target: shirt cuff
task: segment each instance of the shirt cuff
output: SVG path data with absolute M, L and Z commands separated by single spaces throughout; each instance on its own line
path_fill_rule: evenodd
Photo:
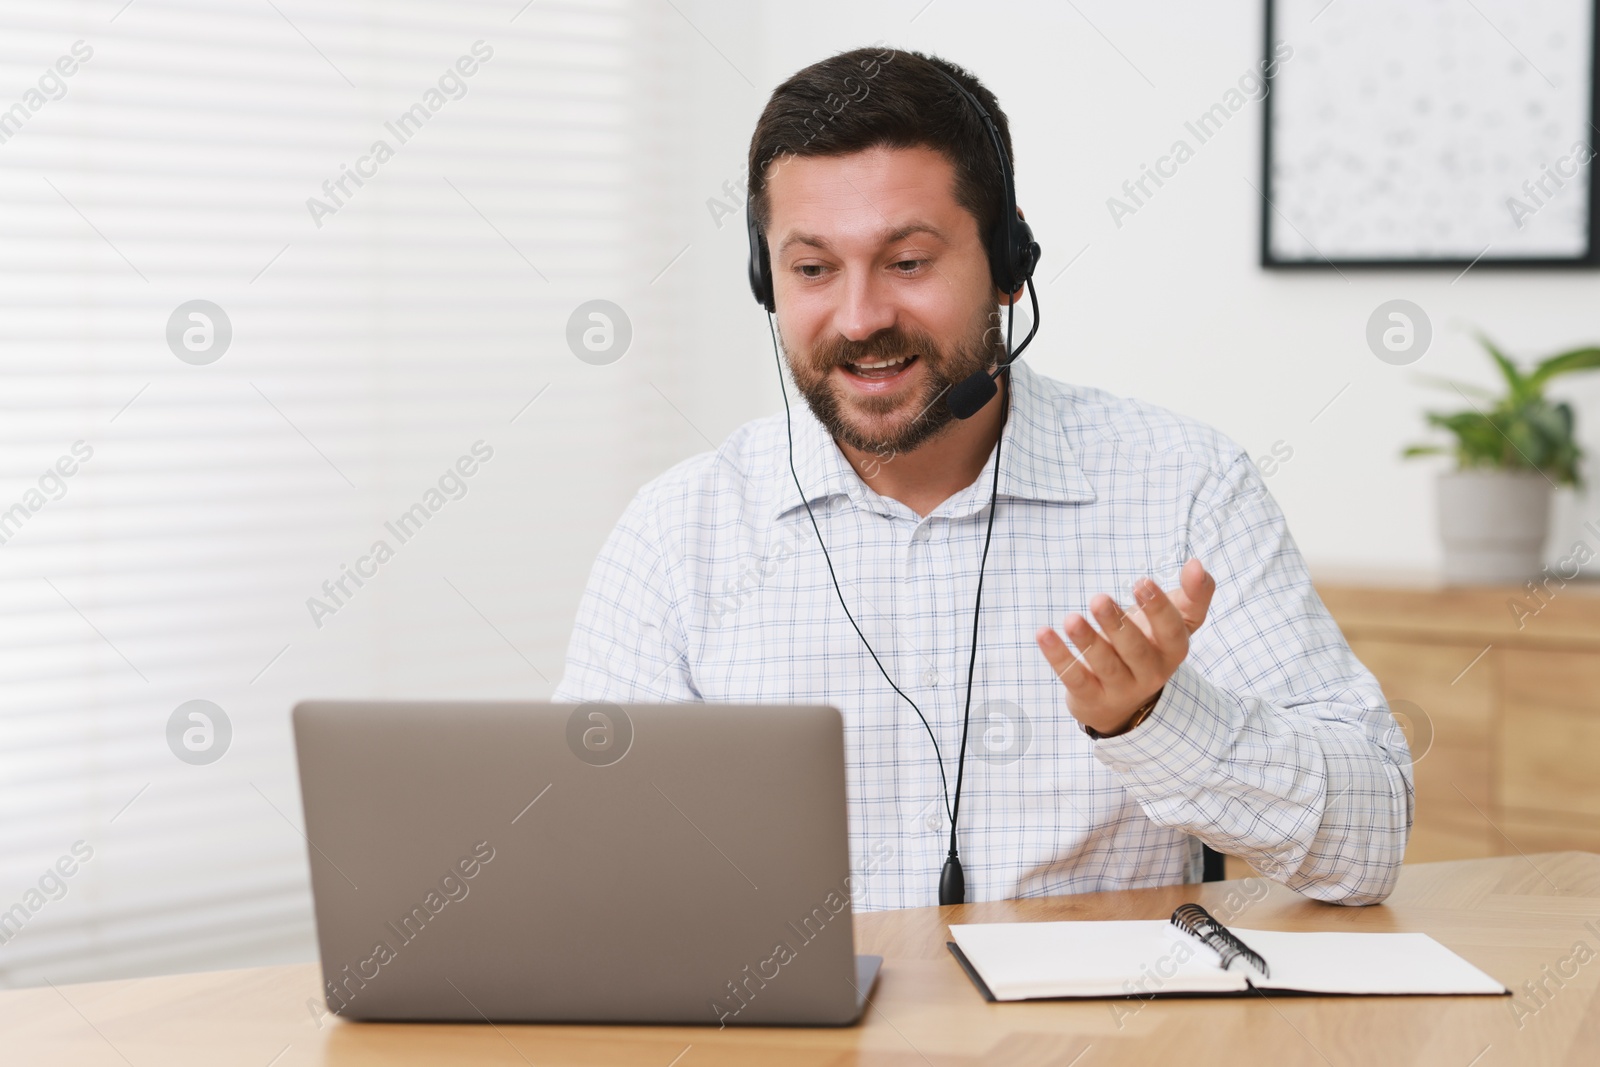
M 1169 679 L 1153 711 L 1140 724 L 1127 733 L 1094 741 L 1094 758 L 1121 776 L 1132 793 L 1167 794 L 1201 786 L 1211 779 L 1213 768 L 1227 757 L 1240 708 L 1235 697 L 1209 682 L 1185 660 Z

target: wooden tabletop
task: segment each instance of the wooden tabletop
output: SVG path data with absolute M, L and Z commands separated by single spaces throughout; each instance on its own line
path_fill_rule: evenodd
M 320 976 L 310 964 L 0 992 L 0 1062 L 33 1065 L 301 1067 L 312 1063 L 354 1067 L 403 1064 L 673 1067 L 773 1064 L 789 1067 L 1013 1065 L 1194 1064 L 1346 1065 L 1427 1064 L 1473 1067 L 1519 1064 L 1591 1065 L 1600 1061 L 1600 854 L 1565 852 L 1408 866 L 1388 903 L 1361 909 L 1318 904 L 1262 879 L 858 915 L 858 951 L 885 955 L 885 967 L 863 1023 L 842 1030 L 347 1023 L 318 1013 Z M 948 922 L 1166 918 L 1177 904 L 1193 900 L 1235 924 L 1273 930 L 1425 931 L 1516 991 L 1512 997 L 1271 997 L 1072 1001 L 990 1004 L 982 1000 L 945 949 Z
M 1562 582 L 1558 576 L 1531 591 L 1526 585 L 1445 586 L 1441 584 L 1387 585 L 1317 580 L 1315 589 L 1347 638 L 1384 637 L 1410 642 L 1447 641 L 1489 642 L 1498 647 L 1563 647 L 1586 652 L 1600 651 L 1600 581 L 1585 578 Z

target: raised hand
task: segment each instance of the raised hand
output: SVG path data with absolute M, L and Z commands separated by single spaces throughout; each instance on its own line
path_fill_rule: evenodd
M 1182 567 L 1179 588 L 1165 593 L 1147 576 L 1134 584 L 1135 609 L 1126 613 L 1110 596 L 1100 593 L 1091 598 L 1089 610 L 1099 624 L 1099 633 L 1079 612 L 1067 616 L 1062 628 L 1084 658 L 1081 663 L 1053 627 L 1042 627 L 1035 636 L 1039 647 L 1066 688 L 1069 709 L 1079 722 L 1107 735 L 1120 732 L 1142 705 L 1158 694 L 1187 655 L 1190 635 L 1203 623 L 1217 583 L 1196 557 Z

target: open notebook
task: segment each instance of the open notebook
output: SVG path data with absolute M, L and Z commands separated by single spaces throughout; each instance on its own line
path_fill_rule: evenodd
M 1418 933 L 1284 932 L 1225 928 L 1197 905 L 1183 905 L 1170 920 L 1038 922 L 952 925 L 949 948 L 987 999 L 1003 1001 L 1048 998 L 1137 996 L 1179 993 L 1229 993 L 1258 989 L 1333 994 L 1509 994 L 1504 986 L 1427 935 Z

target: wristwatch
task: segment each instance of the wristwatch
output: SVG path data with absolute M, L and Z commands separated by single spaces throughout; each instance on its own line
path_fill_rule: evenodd
M 1104 733 L 1086 724 L 1082 724 L 1082 730 L 1092 739 L 1097 740 L 1124 735 L 1137 727 L 1155 708 L 1164 690 L 1164 686 L 1146 702 L 1137 709 L 1126 726 L 1114 732 Z

